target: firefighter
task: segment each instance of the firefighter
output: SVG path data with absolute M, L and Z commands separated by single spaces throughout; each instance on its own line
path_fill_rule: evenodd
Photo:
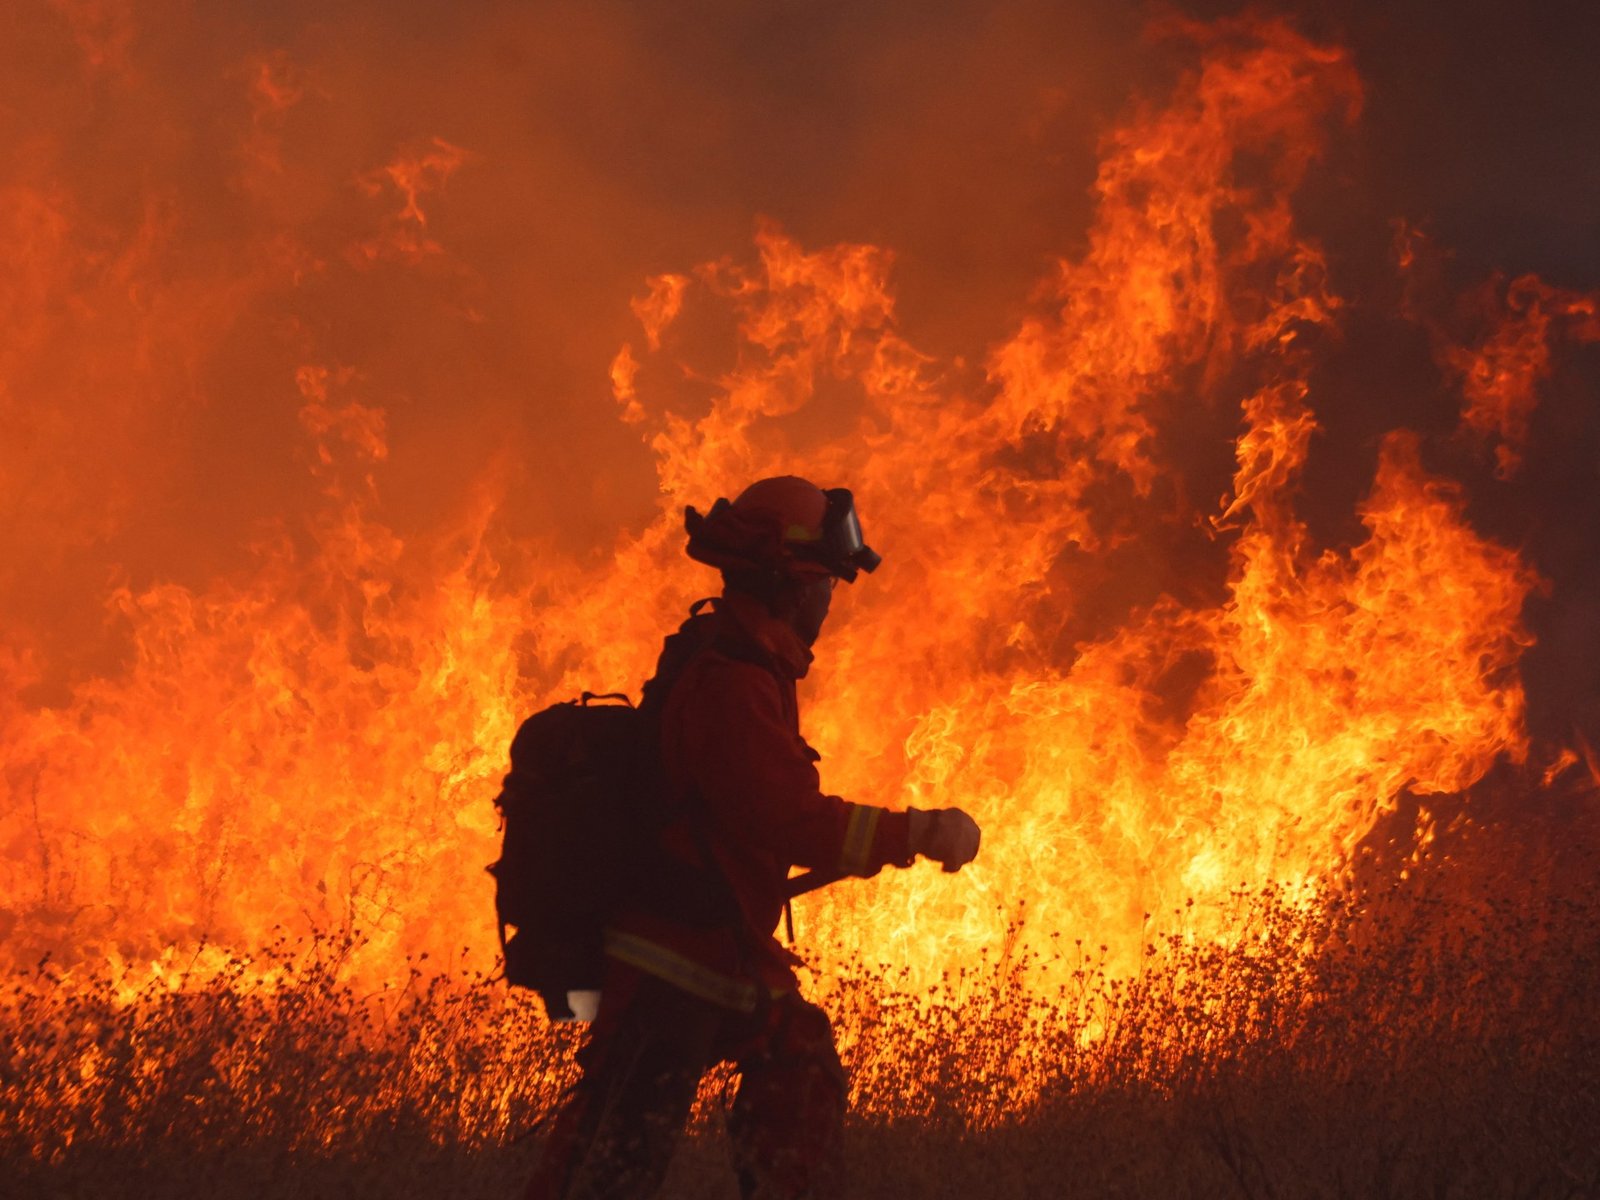
M 978 825 L 961 809 L 895 811 L 845 801 L 820 790 L 815 754 L 800 736 L 795 684 L 807 674 L 835 585 L 876 569 L 881 559 L 865 545 L 850 493 L 787 476 L 762 480 L 703 514 L 687 510 L 688 555 L 722 571 L 723 595 L 668 639 L 641 708 L 659 717 L 661 766 L 674 820 L 663 836 L 663 852 L 700 868 L 726 902 L 711 921 L 640 904 L 620 915 L 606 932 L 608 965 L 597 1014 L 579 1058 L 580 1080 L 557 1114 L 527 1200 L 619 1200 L 656 1194 L 705 1071 L 724 1061 L 734 1062 L 741 1078 L 728 1120 L 741 1196 L 766 1200 L 837 1196 L 842 1188 L 842 1131 L 847 1085 L 826 1014 L 800 997 L 793 967 L 800 962 L 773 936 L 792 892 L 791 867 L 809 868 L 821 878 L 874 875 L 886 865 L 908 867 L 920 854 L 956 871 L 976 856 L 980 838 Z

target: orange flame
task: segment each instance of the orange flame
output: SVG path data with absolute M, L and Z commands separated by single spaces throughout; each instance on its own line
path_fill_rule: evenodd
M 57 707 L 17 699 L 39 673 L 31 646 L 4 647 L 0 696 L 0 931 L 7 955 L 165 962 L 177 947 L 264 945 L 276 927 L 360 929 L 374 938 L 350 969 L 383 978 L 403 955 L 468 947 L 488 965 L 495 786 L 518 717 L 585 688 L 628 686 L 647 676 L 662 635 L 712 580 L 681 555 L 681 511 L 777 471 L 853 487 L 885 569 L 841 594 L 807 693 L 807 724 L 830 786 L 860 801 L 969 807 L 988 831 L 980 862 L 952 879 L 925 869 L 839 886 L 800 905 L 809 944 L 906 962 L 926 978 L 1001 937 L 1025 901 L 1028 929 L 1106 941 L 1115 966 L 1132 969 L 1149 921 L 1196 899 L 1195 933 L 1238 883 L 1328 880 L 1399 794 L 1460 791 L 1502 755 L 1523 756 L 1520 609 L 1536 578 L 1515 553 L 1474 533 L 1453 486 L 1425 470 L 1417 436 L 1399 429 L 1384 441 L 1355 547 L 1318 547 L 1295 509 L 1296 489 L 1318 428 L 1310 362 L 1341 314 L 1320 247 L 1296 231 L 1291 202 L 1332 131 L 1358 117 L 1362 88 L 1346 55 L 1270 21 L 1183 31 L 1204 46 L 1200 66 L 1105 137 L 1085 253 L 1057 264 L 978 385 L 898 331 L 888 249 L 846 244 L 807 250 L 770 221 L 756 227 L 754 262 L 718 261 L 650 278 L 632 306 L 644 335 L 611 360 L 614 399 L 654 452 L 659 495 L 655 518 L 588 559 L 506 536 L 496 470 L 428 535 L 400 536 L 378 495 L 390 421 L 379 385 L 335 354 L 305 354 L 291 380 L 318 503 L 310 519 L 262 529 L 250 570 L 196 585 L 120 583 L 108 607 L 132 637 L 127 670 L 83 683 Z M 1523 329 L 1461 364 L 1469 424 L 1517 445 L 1542 370 L 1548 313 L 1588 330 L 1593 303 L 1518 280 Z M 435 136 L 356 181 L 385 211 L 346 256 L 352 267 L 448 254 L 422 204 L 475 156 Z M 7 241 L 25 248 L 3 310 L 22 313 L 75 269 L 81 230 L 69 203 L 36 189 L 3 206 Z M 251 82 L 259 164 L 273 163 L 272 122 L 302 94 L 277 67 L 262 66 Z M 308 249 L 269 243 L 224 296 L 331 268 Z M 1192 501 L 1186 480 L 1209 450 L 1184 432 L 1234 419 L 1239 438 L 1215 454 L 1228 494 Z M 136 287 L 166 233 L 158 211 L 132 246 L 97 275 L 105 287 Z M 6 355 L 25 358 L 51 339 L 11 324 Z M 733 320 L 737 345 L 705 346 L 696 321 Z M 200 345 L 219 316 L 198 312 L 190 330 Z
M 358 183 L 367 195 L 377 197 L 392 190 L 404 200 L 400 210 L 391 218 L 386 236 L 367 240 L 351 248 L 351 255 L 356 262 L 371 262 L 391 254 L 412 263 L 426 257 L 443 253 L 443 246 L 426 235 L 427 216 L 420 202 L 422 195 L 443 187 L 455 172 L 474 158 L 470 152 L 434 136 L 421 145 L 404 151 L 389 164 L 360 176 Z
M 1442 342 L 1438 349 L 1441 364 L 1459 380 L 1463 393 L 1462 428 L 1484 440 L 1492 439 L 1499 478 L 1510 478 L 1520 469 L 1540 386 L 1552 369 L 1552 342 L 1562 335 L 1579 344 L 1600 341 L 1600 297 L 1552 287 L 1531 276 L 1522 276 L 1506 284 L 1496 278 L 1489 281 L 1475 298 L 1490 326 L 1477 344 L 1469 346 Z

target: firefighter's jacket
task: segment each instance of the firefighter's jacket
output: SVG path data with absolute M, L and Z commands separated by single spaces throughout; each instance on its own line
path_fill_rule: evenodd
M 725 920 L 691 923 L 643 907 L 621 914 L 607 932 L 608 955 L 721 1006 L 746 1011 L 756 1007 L 759 987 L 775 996 L 798 988 L 793 969 L 800 961 L 773 936 L 784 908 L 791 865 L 865 878 L 890 865 L 910 865 L 908 814 L 846 801 L 821 791 L 814 752 L 800 735 L 795 683 L 808 671 L 812 655 L 792 629 L 751 598 L 732 592 L 719 601 L 715 612 L 689 622 L 678 636 L 698 643 L 668 691 L 661 714 L 662 764 L 674 810 L 683 814 L 665 831 L 666 850 L 675 857 L 697 866 L 709 852 L 732 900 Z

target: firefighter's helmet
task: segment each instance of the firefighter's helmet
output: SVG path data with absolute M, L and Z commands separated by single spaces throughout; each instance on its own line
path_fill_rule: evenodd
M 860 571 L 873 572 L 882 560 L 864 542 L 851 491 L 843 488 L 822 489 L 797 476 L 776 476 L 749 485 L 733 502 L 720 497 L 706 515 L 689 506 L 684 520 L 689 536 L 687 552 L 693 558 L 727 572 L 775 572 L 800 580 L 831 575 L 852 583 Z

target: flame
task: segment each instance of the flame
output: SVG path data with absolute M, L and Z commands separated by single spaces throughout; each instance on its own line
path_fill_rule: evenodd
M 1341 322 L 1324 249 L 1296 229 L 1293 199 L 1330 140 L 1360 117 L 1362 87 L 1347 55 L 1271 20 L 1169 29 L 1197 47 L 1198 65 L 1104 136 L 1083 254 L 1057 261 L 979 379 L 899 330 L 890 249 L 862 243 L 807 247 L 771 220 L 756 225 L 753 258 L 727 257 L 648 277 L 631 307 L 641 330 L 610 361 L 612 396 L 655 460 L 656 510 L 593 554 L 571 554 L 556 531 L 512 536 L 503 459 L 422 533 L 400 530 L 382 495 L 396 414 L 382 374 L 318 341 L 315 290 L 449 260 L 461 270 L 426 275 L 435 287 L 475 286 L 435 213 L 490 157 L 431 134 L 346 172 L 364 224 L 341 243 L 309 243 L 274 227 L 193 290 L 162 281 L 176 226 L 158 204 L 121 243 L 49 187 L 13 187 L 0 220 L 18 266 L 6 285 L 5 377 L 118 326 L 93 370 L 133 364 L 133 422 L 179 405 L 185 374 L 150 369 L 148 328 L 195 356 L 253 300 L 273 298 L 295 355 L 270 397 L 297 417 L 312 501 L 257 533 L 248 565 L 196 582 L 118 580 L 105 605 L 131 648 L 123 667 L 82 678 L 59 704 L 25 698 L 42 677 L 44 652 L 19 631 L 1 644 L 0 931 L 7 958 L 172 965 L 175 947 L 260 947 L 282 929 L 360 931 L 371 938 L 347 965 L 358 978 L 388 978 L 404 957 L 465 947 L 486 968 L 494 953 L 486 863 L 496 855 L 492 798 L 518 718 L 578 690 L 637 686 L 685 605 L 715 584 L 681 555 L 681 511 L 779 471 L 851 486 L 886 567 L 840 595 L 804 700 L 829 787 L 860 801 L 969 808 L 986 829 L 981 860 L 954 878 L 924 869 L 842 884 L 799 905 L 802 934 L 823 963 L 856 952 L 932 979 L 1022 921 L 1026 939 L 1058 932 L 1106 943 L 1113 970 L 1134 970 L 1151 926 L 1193 901 L 1192 932 L 1213 934 L 1236 886 L 1330 880 L 1401 793 L 1455 793 L 1527 749 L 1518 658 L 1530 641 L 1519 614 L 1538 577 L 1513 551 L 1474 532 L 1457 487 L 1427 469 L 1422 438 L 1401 428 L 1383 439 L 1353 545 L 1318 545 L 1295 501 L 1320 425 L 1312 365 Z M 1510 325 L 1444 357 L 1461 382 L 1466 426 L 1497 439 L 1503 469 L 1515 461 L 1547 359 L 1552 321 L 1592 339 L 1595 300 L 1522 278 L 1505 290 Z M 285 125 L 316 87 L 276 57 L 244 71 L 246 192 L 287 171 Z M 86 479 L 73 536 L 90 540 L 120 506 Z M 110 63 L 124 44 L 78 3 L 65 9 Z M 7 502 L 29 517 L 28 464 L 6 449 Z M 84 408 L 20 413 L 117 435 Z M 79 313 L 52 326 L 46 301 L 71 290 Z
M 1474 297 L 1487 328 L 1475 344 L 1463 345 L 1441 340 L 1436 351 L 1444 368 L 1459 379 L 1463 395 L 1462 430 L 1493 443 L 1498 476 L 1512 478 L 1520 468 L 1540 385 L 1552 369 L 1552 343 L 1563 337 L 1579 344 L 1600 341 L 1600 311 L 1596 297 L 1546 285 L 1536 277 L 1524 275 L 1509 282 L 1492 278 Z
M 664 274 L 648 278 L 646 294 L 633 298 L 629 305 L 643 328 L 650 351 L 659 351 L 662 333 L 676 318 L 681 311 L 685 292 L 690 282 L 687 277 L 673 274 Z
M 358 185 L 369 197 L 380 198 L 393 191 L 403 202 L 398 212 L 391 217 L 383 234 L 351 246 L 349 253 L 357 264 L 371 263 L 387 256 L 394 256 L 413 264 L 427 257 L 444 254 L 444 247 L 426 234 L 428 219 L 420 201 L 425 194 L 442 188 L 454 173 L 474 158 L 470 151 L 434 137 L 419 145 L 404 149 L 390 163 L 359 176 Z

